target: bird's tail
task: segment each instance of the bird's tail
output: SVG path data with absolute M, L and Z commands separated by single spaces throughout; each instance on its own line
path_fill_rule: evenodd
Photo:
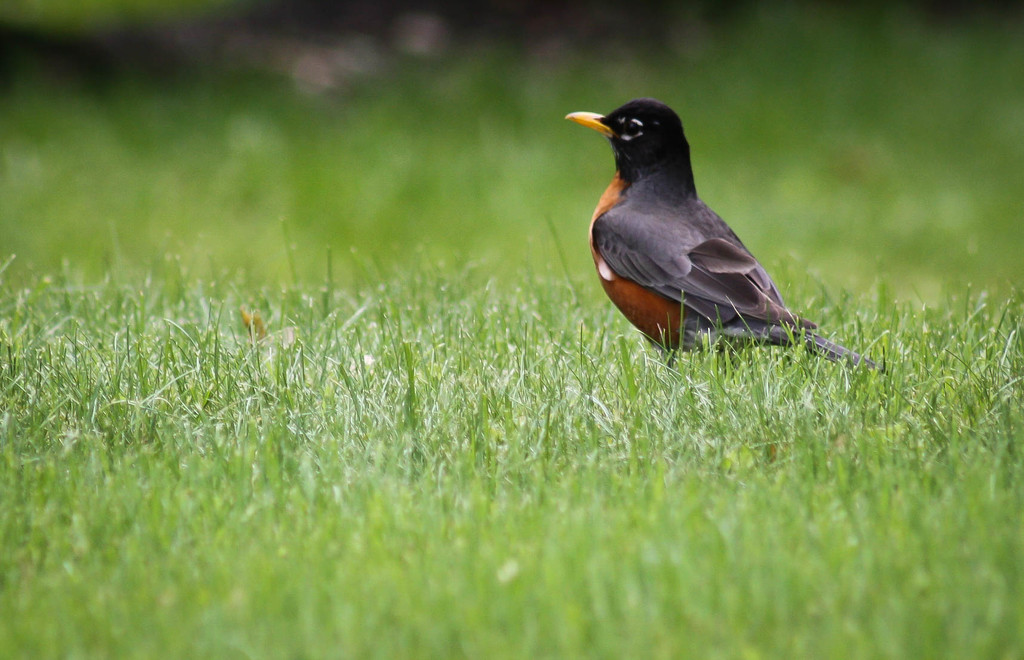
M 880 367 L 871 359 L 818 335 L 811 328 L 787 326 L 760 320 L 752 321 L 743 318 L 740 322 L 734 322 L 718 328 L 712 336 L 722 336 L 745 340 L 753 339 L 775 345 L 788 346 L 800 343 L 801 339 L 808 350 L 836 362 L 848 361 L 855 365 L 885 371 L 884 365 Z M 690 338 L 691 346 L 694 340 Z
M 872 369 L 879 369 L 878 365 L 874 361 L 847 348 L 822 337 L 810 331 L 806 331 L 804 335 L 805 344 L 808 349 L 834 361 L 842 361 L 847 360 L 856 365 L 862 365 Z
M 878 365 L 870 359 L 841 345 L 824 338 L 809 329 L 803 329 L 799 330 L 778 325 L 770 325 L 765 328 L 767 332 L 765 336 L 770 343 L 781 345 L 789 345 L 800 342 L 801 332 L 806 349 L 834 361 L 848 361 L 855 365 L 861 365 L 873 369 L 879 369 Z

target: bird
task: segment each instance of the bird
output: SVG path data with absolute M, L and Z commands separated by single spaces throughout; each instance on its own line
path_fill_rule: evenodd
M 673 360 L 676 353 L 715 344 L 720 340 L 785 346 L 803 343 L 808 350 L 829 359 L 877 369 L 875 362 L 816 333 L 817 325 L 787 308 L 776 284 L 731 228 L 697 195 L 688 142 L 679 116 L 670 107 L 654 98 L 636 98 L 605 115 L 591 112 L 571 112 L 565 118 L 603 134 L 611 145 L 616 167 L 614 177 L 601 196 L 591 218 L 589 233 L 591 253 L 604 291 L 621 313 L 655 345 L 669 352 Z

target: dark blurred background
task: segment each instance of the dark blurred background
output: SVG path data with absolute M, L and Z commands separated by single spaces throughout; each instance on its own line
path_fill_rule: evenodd
M 739 19 L 750 12 L 785 9 L 814 12 L 815 7 L 841 8 L 866 16 L 897 12 L 917 15 L 935 23 L 968 21 L 980 18 L 1019 20 L 1021 3 L 1010 0 L 923 0 L 804 3 L 731 0 L 623 2 L 615 0 L 596 0 L 586 3 L 551 0 L 453 0 L 429 2 L 410 0 L 65 0 L 8 0 L 0 9 L 0 33 L 5 61 L 29 53 L 85 68 L 121 66 L 170 66 L 182 62 L 273 64 L 261 49 L 278 49 L 290 38 L 325 45 L 354 33 L 375 39 L 380 46 L 427 54 L 448 44 L 451 39 L 500 39 L 541 46 L 551 41 L 571 43 L 577 46 L 656 47 L 678 39 L 680 23 L 709 26 Z

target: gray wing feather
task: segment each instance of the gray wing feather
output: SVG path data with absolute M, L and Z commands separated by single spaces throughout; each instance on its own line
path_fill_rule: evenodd
M 678 218 L 678 211 L 668 214 L 661 212 L 646 213 L 625 204 L 615 207 L 595 221 L 592 231 L 594 246 L 614 272 L 670 299 L 682 302 L 710 320 L 725 324 L 741 316 L 790 325 L 810 326 L 786 310 L 778 289 L 764 269 L 718 216 L 700 202 L 699 208 L 689 209 L 693 217 L 691 222 L 665 220 L 666 216 Z

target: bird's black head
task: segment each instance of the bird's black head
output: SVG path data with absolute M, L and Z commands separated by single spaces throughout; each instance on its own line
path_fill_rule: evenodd
M 627 181 L 632 182 L 649 173 L 667 168 L 680 169 L 692 187 L 689 146 L 685 138 L 682 124 L 676 113 L 665 104 L 650 98 L 634 99 L 604 116 L 593 113 L 579 112 L 569 114 L 567 118 L 598 131 L 608 138 L 612 146 L 620 176 Z

